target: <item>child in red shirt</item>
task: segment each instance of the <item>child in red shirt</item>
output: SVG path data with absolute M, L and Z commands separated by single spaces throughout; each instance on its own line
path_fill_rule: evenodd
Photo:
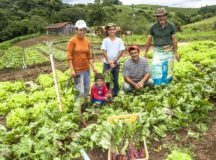
M 109 92 L 104 82 L 104 78 L 102 74 L 98 73 L 95 76 L 95 84 L 92 86 L 91 91 L 91 99 L 92 103 L 96 103 L 96 102 L 102 105 L 105 101 L 106 101 L 112 96 L 109 93 Z

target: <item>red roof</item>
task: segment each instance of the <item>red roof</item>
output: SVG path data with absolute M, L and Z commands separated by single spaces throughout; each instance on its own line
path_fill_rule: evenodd
M 47 29 L 56 29 L 61 28 L 68 24 L 70 22 L 62 22 L 60 23 L 52 24 L 44 28 Z

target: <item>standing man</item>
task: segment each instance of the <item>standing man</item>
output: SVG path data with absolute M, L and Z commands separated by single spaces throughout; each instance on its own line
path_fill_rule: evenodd
M 154 50 L 153 55 L 153 59 L 151 71 L 151 75 L 153 80 L 156 85 L 160 85 L 164 83 L 167 84 L 171 82 L 173 78 L 174 58 L 178 61 L 180 60 L 179 56 L 177 52 L 177 41 L 175 33 L 175 26 L 174 24 L 167 21 L 167 11 L 163 8 L 158 8 L 155 13 L 156 19 L 157 17 L 157 22 L 156 22 L 151 26 L 147 40 L 145 45 L 146 47 L 144 51 L 144 55 L 147 59 L 147 53 L 151 45 L 153 39 Z
M 131 58 L 124 62 L 123 70 L 123 74 L 125 82 L 123 84 L 123 89 L 125 92 L 129 92 L 133 90 L 133 89 L 137 90 L 141 89 L 146 86 L 153 86 L 154 84 L 152 79 L 150 79 L 150 75 L 149 70 L 150 72 L 148 61 L 147 59 L 139 56 L 140 52 L 139 54 L 140 49 L 136 46 L 131 46 L 128 48 L 128 52 L 130 53 Z

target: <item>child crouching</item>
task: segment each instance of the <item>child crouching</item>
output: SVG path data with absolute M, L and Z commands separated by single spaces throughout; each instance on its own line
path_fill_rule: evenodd
M 100 105 L 104 104 L 105 101 L 108 101 L 111 96 L 111 94 L 109 94 L 109 92 L 104 82 L 104 78 L 102 74 L 98 73 L 95 76 L 95 84 L 92 86 L 91 91 L 91 101 L 94 105 L 94 103 L 99 103 Z

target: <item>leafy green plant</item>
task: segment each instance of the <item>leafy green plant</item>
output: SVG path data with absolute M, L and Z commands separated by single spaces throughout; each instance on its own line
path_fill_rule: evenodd
M 177 150 L 173 150 L 171 153 L 171 155 L 170 153 L 166 159 L 167 160 L 192 160 L 191 156 L 189 154 L 185 153 L 182 152 Z
M 7 115 L 6 120 L 7 127 L 11 128 L 20 126 L 21 125 L 27 125 L 28 123 L 29 116 L 28 112 L 25 109 L 21 108 L 15 108 L 17 109 L 13 110 Z

